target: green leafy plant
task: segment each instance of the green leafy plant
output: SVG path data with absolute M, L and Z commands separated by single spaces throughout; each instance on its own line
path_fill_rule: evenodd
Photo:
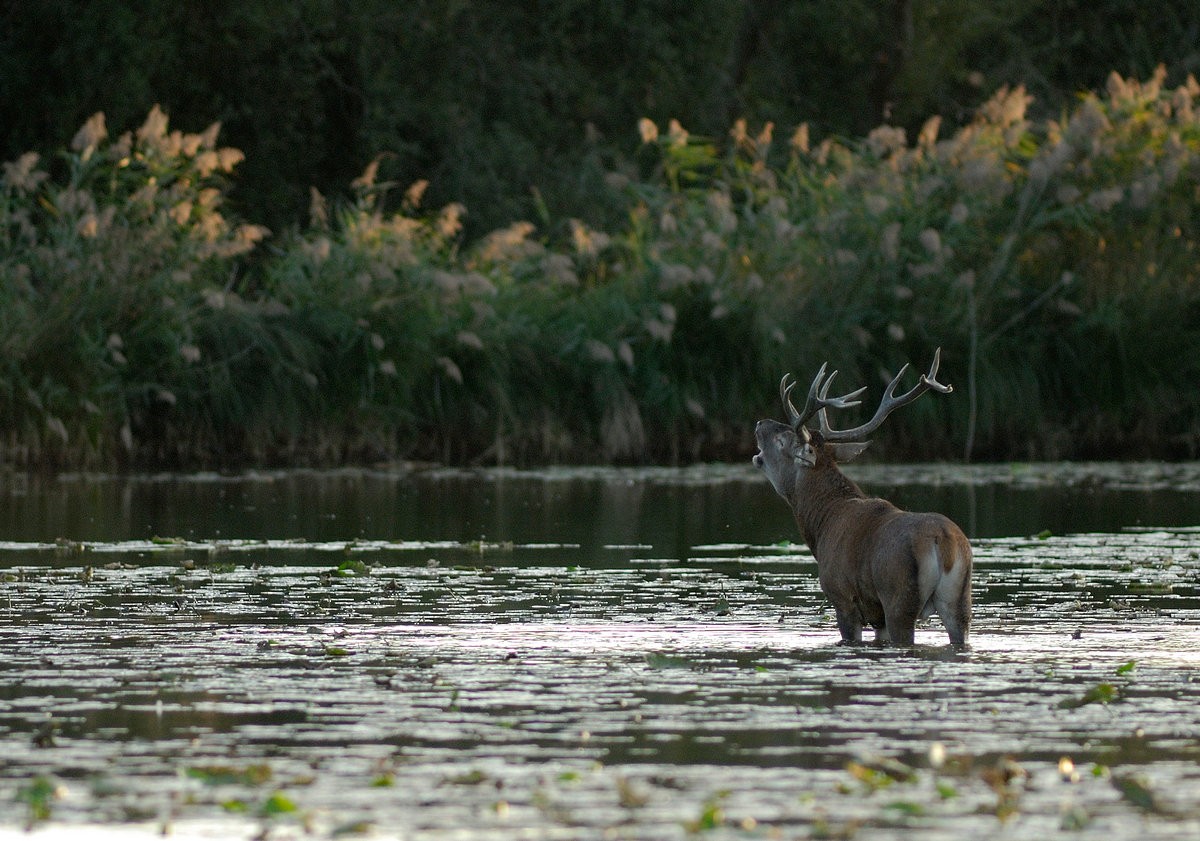
M 31 831 L 36 825 L 50 819 L 54 802 L 59 796 L 59 787 L 48 777 L 39 775 L 34 777 L 16 791 L 16 799 L 25 805 L 27 810 L 26 829 Z
M 1120 699 L 1121 695 L 1120 689 L 1112 683 L 1101 682 L 1085 691 L 1081 696 L 1065 698 L 1058 702 L 1057 707 L 1061 709 L 1076 709 L 1091 704 L 1098 703 L 1106 705 L 1114 702 Z

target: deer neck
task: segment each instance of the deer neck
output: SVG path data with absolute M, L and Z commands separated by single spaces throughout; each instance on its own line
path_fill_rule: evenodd
M 863 491 L 839 470 L 835 463 L 829 462 L 815 467 L 805 472 L 803 479 L 797 484 L 790 502 L 797 524 L 811 550 L 815 551 L 818 538 L 837 514 L 839 507 L 848 500 L 865 498 Z

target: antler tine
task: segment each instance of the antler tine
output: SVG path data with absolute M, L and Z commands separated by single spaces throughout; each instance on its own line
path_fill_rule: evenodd
M 847 408 L 861 404 L 860 400 L 854 399 L 860 397 L 867 389 L 866 385 L 854 391 L 840 397 L 830 398 L 827 395 L 833 380 L 839 371 L 834 370 L 826 380 L 817 397 L 821 413 L 828 408 Z
M 787 373 L 782 378 L 780 384 L 780 396 L 788 417 L 789 422 L 793 428 L 798 428 L 802 423 L 800 414 L 792 402 L 790 395 L 796 384 L 796 382 L 791 378 L 791 374 Z
M 835 430 L 829 426 L 827 416 L 823 410 L 820 414 L 820 429 L 823 437 L 828 441 L 839 442 L 859 441 L 875 431 L 892 411 L 914 401 L 927 391 L 934 390 L 944 394 L 953 392 L 952 386 L 938 382 L 936 377 L 940 362 L 940 346 L 935 352 L 929 372 L 922 375 L 917 385 L 904 394 L 897 397 L 895 391 L 900 381 L 909 368 L 907 362 L 888 385 L 874 417 L 863 425 L 846 430 Z
M 814 414 L 818 407 L 817 405 L 819 390 L 824 379 L 828 363 L 823 362 L 810 386 L 803 411 L 793 425 L 798 430 L 800 425 L 806 422 Z M 836 375 L 836 370 L 831 377 Z
M 780 395 L 791 426 L 798 432 L 802 426 L 812 415 L 817 410 L 815 404 L 820 386 L 825 374 L 827 363 L 823 363 L 810 388 L 803 412 L 797 410 L 790 396 L 796 384 L 789 374 L 785 374 L 780 384 Z
M 819 411 L 829 408 L 845 408 L 857 405 L 862 401 L 855 400 L 867 389 L 863 387 L 840 397 L 828 398 L 829 387 L 837 374 L 836 370 L 826 376 L 827 363 L 823 363 L 810 387 L 803 411 L 797 410 L 791 399 L 791 394 L 796 384 L 789 373 L 784 376 L 780 384 L 780 395 L 791 426 L 798 432 L 806 421 Z
M 940 364 L 940 346 L 935 351 L 934 357 L 929 372 L 921 376 L 921 383 L 934 390 L 944 394 L 952 393 L 953 389 L 952 385 L 939 383 L 936 379 L 936 375 Z

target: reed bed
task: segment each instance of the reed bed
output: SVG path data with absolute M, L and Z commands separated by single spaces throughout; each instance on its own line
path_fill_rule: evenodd
M 373 162 L 342 199 L 314 194 L 308 221 L 278 235 L 234 217 L 226 201 L 242 153 L 218 145 L 219 125 L 194 135 L 171 130 L 157 107 L 138 130 L 113 138 L 96 114 L 53 161 L 30 153 L 3 165 L 0 204 L 0 463 L 56 467 L 206 466 L 418 459 L 453 463 L 676 462 L 747 456 L 756 418 L 779 415 L 775 386 L 785 370 L 804 380 L 827 358 L 845 385 L 869 384 L 868 403 L 906 359 L 924 367 L 939 345 L 953 397 L 927 398 L 890 419 L 878 439 L 885 458 L 1191 458 L 1200 448 L 1200 231 L 1200 84 L 1166 87 L 1162 72 L 1143 82 L 1115 75 L 1054 121 L 1031 121 L 1024 89 L 1003 89 L 982 105 L 972 121 L 944 135 L 935 116 L 913 137 L 884 125 L 863 138 L 810 140 L 807 129 L 738 124 L 720 141 L 642 120 L 638 152 L 610 173 L 601 200 L 628 208 L 624 225 L 599 231 L 575 219 L 520 221 L 471 242 L 463 238 L 464 206 L 424 207 L 425 184 L 383 184 Z

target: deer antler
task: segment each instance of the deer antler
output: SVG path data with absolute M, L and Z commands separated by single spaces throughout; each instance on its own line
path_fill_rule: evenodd
M 823 363 L 810 387 L 803 412 L 797 410 L 789 396 L 797 383 L 791 379 L 791 374 L 785 374 L 780 383 L 780 394 L 790 423 L 794 430 L 799 433 L 804 423 L 815 414 L 825 408 L 846 408 L 857 405 L 861 402 L 855 399 L 865 391 L 865 386 L 841 397 L 831 398 L 827 396 L 830 384 L 838 372 L 834 370 L 826 379 L 825 374 L 827 363 Z
M 843 430 L 835 430 L 829 426 L 825 408 L 842 408 L 830 400 L 818 407 L 820 428 L 821 433 L 825 440 L 833 442 L 861 441 L 868 435 L 877 430 L 887 416 L 896 409 L 914 401 L 930 389 L 945 394 L 952 393 L 952 386 L 940 383 L 935 379 L 940 363 L 940 346 L 935 352 L 929 372 L 921 376 L 919 383 L 906 393 L 897 397 L 894 390 L 909 367 L 907 362 L 890 383 L 873 418 L 860 426 Z M 818 398 L 820 402 L 823 398 L 823 392 L 828 390 L 828 380 Z

